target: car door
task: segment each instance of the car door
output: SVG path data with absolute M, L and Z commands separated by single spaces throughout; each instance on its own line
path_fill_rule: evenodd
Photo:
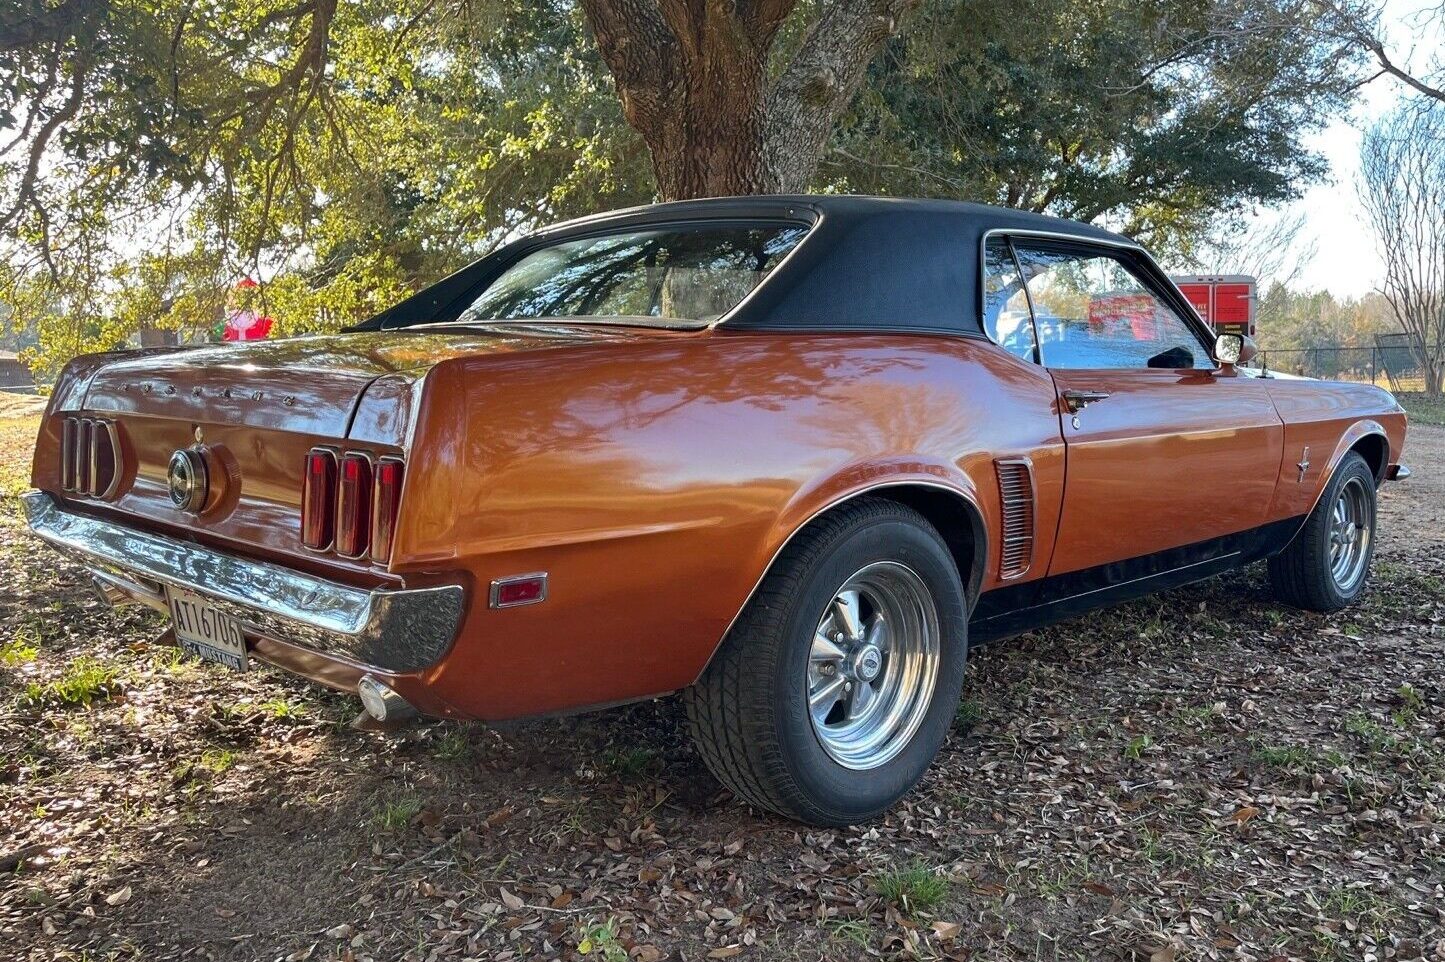
M 1040 361 L 1054 379 L 1066 452 L 1065 489 L 1050 574 L 1064 574 L 1191 545 L 1200 545 L 1200 561 L 1217 557 L 1225 548 L 1214 540 L 1262 525 L 1279 475 L 1283 429 L 1263 381 L 1216 368 L 1205 328 L 1184 314 L 1182 303 L 1142 253 L 1130 248 L 1020 237 L 1010 239 L 1024 277 Z M 1165 566 L 1189 563 L 1175 554 Z

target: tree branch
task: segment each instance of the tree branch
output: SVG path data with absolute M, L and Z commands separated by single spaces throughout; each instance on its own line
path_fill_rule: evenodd
M 42 44 L 63 42 L 75 34 L 80 27 L 94 15 L 106 11 L 110 0 L 65 0 L 52 8 L 42 0 L 19 0 L 17 9 L 0 14 L 0 52 L 10 52 Z
M 1381 71 L 1369 79 L 1388 74 L 1424 96 L 1445 103 L 1445 88 L 1434 86 L 1425 82 L 1405 68 L 1395 62 L 1385 47 L 1370 16 L 1361 9 L 1350 7 L 1338 2 L 1326 4 L 1340 26 L 1336 34 L 1340 39 L 1352 42 L 1362 47 L 1374 57 Z
M 75 117 L 82 103 L 88 69 L 85 63 L 77 62 L 75 67 L 70 94 L 60 109 L 50 116 L 37 132 L 31 144 L 28 161 L 19 183 L 14 204 L 0 219 L 0 228 L 7 228 L 21 215 L 27 204 L 35 204 L 34 190 L 40 164 L 51 139 L 58 129 Z
M 679 79 L 679 41 L 655 3 L 650 0 L 582 0 L 583 9 L 591 26 L 600 51 L 614 78 L 620 100 L 629 123 L 646 137 L 668 118 L 665 107 L 673 98 Z
M 823 12 L 770 92 L 767 110 L 766 148 L 782 191 L 804 190 L 817 167 L 824 147 L 840 114 L 852 99 L 880 45 L 899 30 L 903 19 L 917 6 L 920 0 L 835 0 Z

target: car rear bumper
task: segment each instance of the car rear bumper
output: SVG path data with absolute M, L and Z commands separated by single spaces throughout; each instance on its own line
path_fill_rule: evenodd
M 339 659 L 361 668 L 396 674 L 418 672 L 438 662 L 453 642 L 464 614 L 464 591 L 459 585 L 397 590 L 365 590 L 322 579 L 282 566 L 239 558 L 216 550 L 66 510 L 51 494 L 33 490 L 22 497 L 30 531 L 50 545 L 87 568 L 111 603 L 138 602 L 168 612 L 165 588 L 174 587 L 199 594 L 242 622 L 248 639 L 265 641 L 256 654 L 312 676 L 314 672 L 302 669 L 309 651 L 318 671 L 328 659 Z M 317 678 L 340 687 L 352 687 L 338 674 L 335 679 Z
M 1389 465 L 1386 472 L 1386 479 L 1393 481 L 1402 481 L 1406 480 L 1412 476 L 1412 472 L 1409 467 L 1400 463 Z

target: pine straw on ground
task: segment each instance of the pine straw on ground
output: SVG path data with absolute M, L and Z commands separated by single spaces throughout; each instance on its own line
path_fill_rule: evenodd
M 1260 567 L 990 646 L 974 654 L 956 732 L 922 787 L 882 822 L 849 831 L 814 832 L 740 806 L 712 781 L 682 738 L 676 702 L 666 700 L 579 718 L 497 727 L 435 723 L 390 736 L 350 731 L 354 703 L 267 670 L 238 677 L 152 644 L 161 621 L 131 608 L 112 613 L 91 597 L 79 572 L 22 536 L 9 480 L 0 527 L 0 781 L 0 957 L 22 959 L 709 959 L 1445 959 L 1445 542 L 1440 529 L 1445 429 L 1419 428 L 1411 441 L 1417 480 L 1387 489 L 1381 547 L 1367 601 L 1335 617 L 1305 615 L 1272 602 Z M 27 459 L 14 450 L 0 457 L 0 473 Z

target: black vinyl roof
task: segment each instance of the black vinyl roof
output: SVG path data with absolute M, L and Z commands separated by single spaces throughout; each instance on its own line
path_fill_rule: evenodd
M 1049 234 L 1133 246 L 1126 237 L 1089 225 L 1015 210 L 967 202 L 836 195 L 761 195 L 671 202 L 600 214 L 549 227 L 507 245 L 356 327 L 361 330 L 401 327 L 414 323 L 453 319 L 490 280 L 530 249 L 569 237 L 644 225 L 704 220 L 790 220 L 813 225 L 807 237 L 773 271 L 763 283 L 722 321 L 722 329 L 815 330 L 900 330 L 980 333 L 979 292 L 982 238 L 991 230 Z

